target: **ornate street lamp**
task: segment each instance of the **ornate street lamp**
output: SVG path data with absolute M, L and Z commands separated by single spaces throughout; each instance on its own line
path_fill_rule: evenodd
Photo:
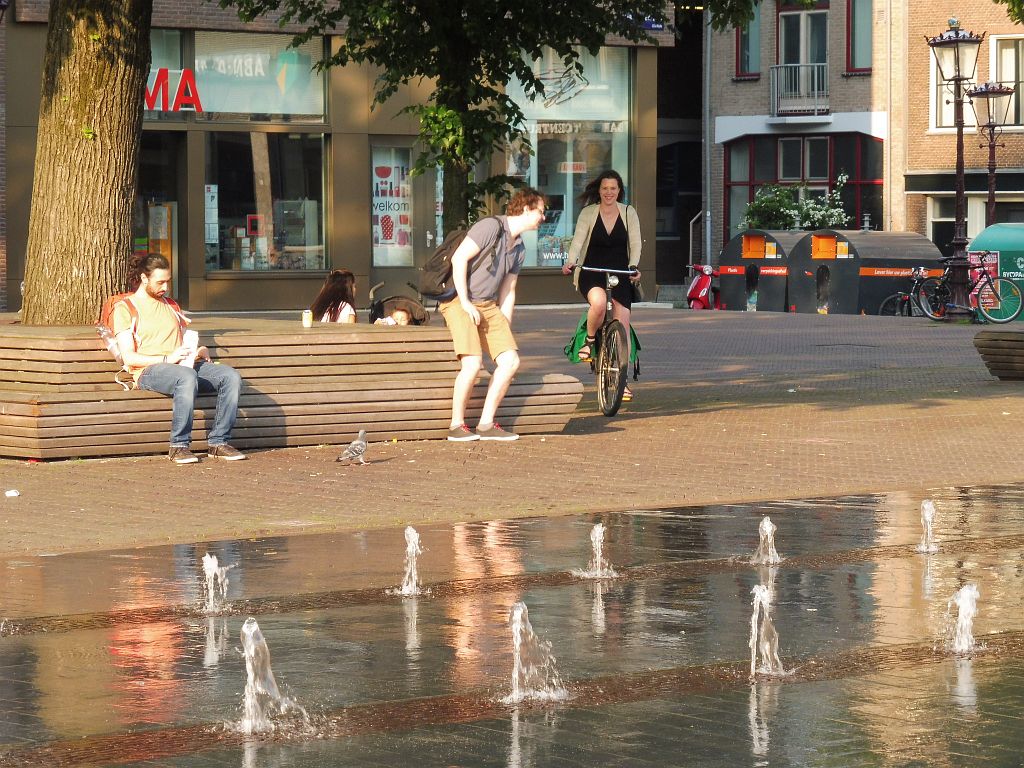
M 1015 91 L 1013 87 L 992 82 L 988 82 L 967 91 L 966 95 L 970 98 L 979 132 L 986 136 L 989 153 L 988 158 L 988 193 L 986 215 L 986 227 L 995 223 L 996 153 L 996 146 L 1005 146 L 996 141 L 1007 121 L 1010 104 Z M 987 145 L 981 144 L 982 149 Z
M 961 29 L 959 22 L 955 17 L 948 20 L 949 29 L 937 36 L 926 40 L 932 51 L 942 80 L 952 84 L 954 112 L 954 123 L 956 128 L 955 223 L 953 241 L 953 259 L 950 263 L 950 285 L 953 303 L 962 307 L 968 306 L 969 298 L 967 294 L 968 274 L 966 223 L 966 203 L 964 183 L 963 103 L 964 83 L 974 78 L 979 50 L 984 37 Z M 947 315 L 966 314 L 967 310 L 955 310 L 951 309 Z

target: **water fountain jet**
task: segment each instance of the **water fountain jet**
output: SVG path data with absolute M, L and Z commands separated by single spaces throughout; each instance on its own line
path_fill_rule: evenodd
M 769 675 L 782 675 L 786 673 L 778 654 L 778 636 L 770 616 L 770 598 L 768 588 L 762 585 L 757 585 L 752 588 L 753 599 L 752 604 L 751 629 L 749 645 L 751 651 L 750 680 L 755 679 L 758 673 Z M 760 665 L 757 664 L 760 655 Z
M 921 553 L 932 554 L 938 552 L 939 548 L 934 541 L 933 534 L 933 522 L 936 510 L 934 502 L 926 499 L 921 502 L 921 520 L 923 531 L 921 543 L 916 547 L 916 551 Z
M 758 547 L 751 560 L 751 564 L 760 565 L 774 565 L 781 563 L 782 559 L 776 551 L 774 537 L 777 527 L 773 524 L 768 516 L 764 516 L 759 526 L 759 542 Z
M 973 584 L 966 584 L 957 591 L 946 606 L 950 612 L 955 604 L 958 612 L 952 639 L 950 643 L 950 650 L 957 654 L 967 654 L 977 649 L 977 645 L 973 636 L 973 621 L 977 612 L 977 600 L 980 594 L 977 586 Z
M 220 566 L 216 556 L 206 552 L 202 559 L 202 566 L 204 571 L 206 599 L 204 609 L 205 613 L 216 613 L 224 609 L 227 605 L 227 593 L 229 581 L 227 574 L 234 565 Z
M 578 578 L 599 579 L 616 578 L 618 575 L 603 554 L 604 539 L 606 530 L 604 524 L 598 523 L 592 527 L 590 537 L 592 548 L 592 556 L 586 570 L 574 569 L 571 573 Z
M 525 700 L 546 701 L 559 701 L 568 698 L 568 693 L 562 684 L 555 665 L 555 659 L 551 652 L 551 646 L 549 642 L 539 639 L 535 634 L 529 620 L 527 606 L 522 602 L 517 602 L 512 607 L 510 613 L 510 622 L 513 644 L 513 657 L 512 690 L 510 695 L 502 700 L 505 704 L 517 704 Z
M 411 526 L 407 526 L 405 530 L 406 549 L 405 562 L 405 571 L 402 585 L 397 589 L 388 590 L 389 594 L 405 597 L 413 597 L 424 594 L 419 585 L 417 559 L 419 555 L 423 553 L 418 532 Z
M 248 735 L 273 731 L 278 727 L 273 718 L 277 714 L 283 715 L 294 712 L 301 714 L 304 725 L 308 726 L 308 716 L 305 710 L 289 697 L 281 693 L 271 668 L 269 648 L 255 619 L 250 616 L 242 626 L 241 633 L 247 678 L 243 698 L 243 717 L 238 726 L 239 731 Z

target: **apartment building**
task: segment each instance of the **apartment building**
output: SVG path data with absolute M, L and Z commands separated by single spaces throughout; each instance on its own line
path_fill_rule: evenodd
M 746 207 L 760 186 L 770 183 L 798 186 L 802 195 L 821 195 L 834 187 L 841 174 L 848 178 L 842 196 L 851 227 L 920 232 L 945 250 L 952 236 L 955 149 L 951 87 L 939 79 L 927 39 L 946 31 L 951 9 L 927 0 L 831 0 L 808 7 L 764 0 L 749 26 L 707 36 L 706 60 L 711 66 L 708 110 L 705 200 L 709 226 L 708 241 L 713 257 L 740 226 Z M 1007 19 L 1004 7 L 987 0 L 965 0 L 955 10 L 963 28 L 986 33 L 974 82 L 1001 81 L 1019 88 L 1024 68 L 1024 30 Z M 1000 138 L 997 207 L 999 221 L 1024 220 L 1024 155 L 1024 115 L 1016 97 L 1011 107 L 1011 123 Z M 967 105 L 965 137 L 969 237 L 984 228 L 988 149 L 981 149 L 971 108 Z

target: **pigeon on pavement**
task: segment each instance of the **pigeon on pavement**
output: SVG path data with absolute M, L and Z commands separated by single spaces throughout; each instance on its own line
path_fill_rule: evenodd
M 367 443 L 365 439 L 366 431 L 360 430 L 357 438 L 349 444 L 349 445 L 335 461 L 349 463 L 356 460 L 361 464 L 366 464 L 364 457 L 367 447 Z

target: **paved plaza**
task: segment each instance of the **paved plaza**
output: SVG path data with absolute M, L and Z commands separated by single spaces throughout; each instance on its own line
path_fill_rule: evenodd
M 584 378 L 588 394 L 565 432 L 507 443 L 371 442 L 366 466 L 337 465 L 338 446 L 254 452 L 246 462 L 173 466 L 164 456 L 57 462 L 0 461 L 0 485 L 21 495 L 0 500 L 0 766 L 229 766 L 251 768 L 420 765 L 517 768 L 557 766 L 1021 766 L 1024 689 L 1024 476 L 1018 434 L 1024 407 L 1021 384 L 992 380 L 971 343 L 978 326 L 934 324 L 924 319 L 706 312 L 640 306 L 634 315 L 643 350 L 636 399 L 611 420 L 598 414 L 589 371 L 560 355 L 581 308 L 524 308 L 515 317 L 527 372 L 564 371 Z M 778 565 L 751 563 L 764 515 L 777 525 Z M 406 525 L 419 531 L 418 596 L 396 592 L 409 573 Z M 214 555 L 223 569 L 212 592 L 204 582 L 203 555 Z M 923 546 L 922 503 L 935 505 L 932 547 Z M 249 616 L 267 643 L 244 659 Z M 539 642 L 509 621 L 521 602 Z M 599 522 L 608 566 L 592 579 Z M 967 587 L 977 587 L 976 615 L 958 602 Z M 751 614 L 761 595 L 766 612 Z
M 338 446 L 254 452 L 248 462 L 170 466 L 165 456 L 44 463 L 0 460 L 0 484 L 23 495 L 2 501 L 0 554 L 32 554 L 187 541 L 373 528 L 410 524 L 788 498 L 1024 481 L 1024 464 L 1019 437 L 1024 417 L 1024 384 L 1000 382 L 989 375 L 970 341 L 980 326 L 935 324 L 922 319 L 690 311 L 639 307 L 634 314 L 643 351 L 636 399 L 611 420 L 599 414 L 588 368 L 569 364 L 561 352 L 581 309 L 520 309 L 515 320 L 527 372 L 562 371 L 583 378 L 588 391 L 564 434 L 526 437 L 512 444 L 427 441 L 375 445 L 370 433 L 369 466 L 337 466 Z M 356 435 L 339 435 L 342 446 Z

